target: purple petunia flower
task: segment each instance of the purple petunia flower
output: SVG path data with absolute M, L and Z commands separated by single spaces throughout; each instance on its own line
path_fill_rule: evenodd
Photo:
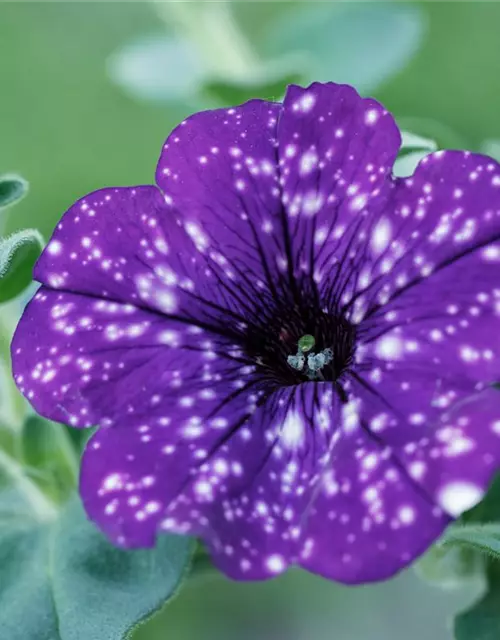
M 63 217 L 34 271 L 42 286 L 24 312 L 11 348 L 17 385 L 41 415 L 77 427 L 100 426 L 83 455 L 80 491 L 88 514 L 114 543 L 127 547 L 152 546 L 159 531 L 198 535 L 207 542 L 217 566 L 234 579 L 264 579 L 283 572 L 291 563 L 347 584 L 388 578 L 424 551 L 451 520 L 479 501 L 500 462 L 500 397 L 490 384 L 500 378 L 500 165 L 488 157 L 453 150 L 426 156 L 411 178 L 395 179 L 391 172 L 401 141 L 393 117 L 377 101 L 362 98 L 349 86 L 314 84 L 308 88 L 290 87 L 282 104 L 253 100 L 239 107 L 198 113 L 177 127 L 164 145 L 156 174 L 158 186 L 102 189 L 79 200 Z

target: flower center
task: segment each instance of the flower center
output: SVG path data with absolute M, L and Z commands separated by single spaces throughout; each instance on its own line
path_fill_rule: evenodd
M 316 340 L 310 335 L 306 335 L 299 339 L 297 354 L 288 356 L 287 361 L 290 366 L 298 371 L 302 371 L 307 375 L 310 380 L 325 380 L 321 370 L 333 360 L 333 352 L 331 348 L 327 348 L 317 354 L 312 352 L 308 354 L 314 346 Z
M 245 352 L 257 365 L 262 375 L 281 386 L 296 385 L 306 381 L 329 382 L 336 382 L 352 364 L 356 342 L 356 334 L 354 326 L 344 319 L 323 311 L 295 308 L 271 318 L 267 317 L 265 325 L 249 328 L 245 341 Z

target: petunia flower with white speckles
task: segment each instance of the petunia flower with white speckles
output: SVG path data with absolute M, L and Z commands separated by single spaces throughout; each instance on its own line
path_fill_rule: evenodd
M 451 521 L 480 500 L 500 462 L 500 397 L 490 384 L 500 378 L 500 165 L 488 157 L 453 150 L 426 156 L 411 178 L 397 179 L 391 173 L 401 140 L 392 116 L 377 101 L 362 98 L 348 85 L 314 84 L 306 89 L 291 85 L 282 104 L 253 100 L 239 107 L 196 113 L 172 132 L 162 150 L 154 186 L 103 189 L 83 197 L 64 215 L 34 271 L 42 285 L 25 311 L 12 345 L 15 380 L 40 414 L 76 427 L 99 425 L 83 456 L 80 490 L 88 515 L 115 544 L 127 547 L 151 546 L 160 532 L 196 535 L 206 541 L 217 567 L 234 579 L 265 579 L 280 573 L 293 563 L 342 583 L 356 583 L 388 578 L 423 552 Z

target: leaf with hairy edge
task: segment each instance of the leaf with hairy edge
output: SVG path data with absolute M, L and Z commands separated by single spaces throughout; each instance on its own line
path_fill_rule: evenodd
M 8 237 L 0 240 L 0 303 L 6 302 L 20 294 L 31 283 L 33 267 L 41 252 L 44 244 L 43 238 L 39 232 L 33 229 L 27 229 L 15 233 Z
M 42 524 L 12 510 L 10 503 L 6 512 L 10 515 L 0 527 L 0 626 L 2 636 L 11 640 L 79 640 L 86 638 L 97 640 L 123 640 L 131 630 L 151 616 L 175 594 L 189 565 L 195 542 L 185 536 L 164 535 L 159 537 L 155 548 L 130 551 L 114 548 L 86 518 L 77 498 L 70 501 L 56 520 Z
M 488 568 L 488 589 L 485 595 L 468 609 L 455 617 L 454 626 L 454 635 L 456 640 L 497 640 L 500 636 L 500 563 L 493 561 Z
M 500 523 L 492 523 L 490 524 L 467 524 L 450 527 L 445 534 L 440 543 L 441 547 L 460 546 L 464 546 L 486 554 L 500 561 Z
M 415 563 L 414 568 L 418 576 L 427 583 L 447 589 L 462 588 L 464 583 L 473 584 L 483 587 L 485 583 L 484 574 L 485 561 L 484 557 L 473 549 L 467 547 L 457 546 L 448 547 L 436 544 L 427 551 L 424 556 Z
M 11 174 L 0 176 L 0 209 L 15 203 L 21 199 L 27 192 L 28 188 L 28 184 L 24 179 L 17 175 Z

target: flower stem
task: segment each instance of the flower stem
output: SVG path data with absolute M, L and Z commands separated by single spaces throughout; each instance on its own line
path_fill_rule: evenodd
M 12 378 L 11 371 L 11 364 L 10 345 L 16 322 L 17 315 L 14 310 L 13 305 L 18 302 L 12 302 L 0 306 L 1 311 L 0 316 L 0 383 L 3 387 L 0 391 L 2 408 L 1 414 L 5 421 L 5 425 L 13 431 L 19 431 L 26 415 L 27 411 L 27 406 L 25 400 L 18 391 Z
M 78 486 L 79 471 L 80 463 L 80 458 L 66 429 L 63 425 L 59 425 L 59 431 L 58 435 L 59 439 L 59 445 L 69 468 L 74 486 L 74 488 Z
M 53 502 L 47 498 L 47 497 L 36 484 L 27 477 L 22 466 L 14 459 L 0 449 L 0 468 L 11 480 L 15 486 L 25 497 L 33 509 L 34 513 L 40 521 L 48 521 L 54 519 L 58 512 L 57 508 Z
M 194 552 L 188 578 L 189 584 L 195 585 L 201 582 L 218 576 L 219 572 L 213 564 L 211 558 L 202 543 L 198 542 L 195 552 Z
M 198 53 L 212 75 L 221 78 L 237 80 L 246 79 L 257 74 L 261 66 L 259 59 L 233 17 L 230 2 L 206 2 L 192 3 L 184 1 L 164 2 L 157 0 L 153 0 L 159 15 L 167 24 L 172 24 L 198 49 Z

